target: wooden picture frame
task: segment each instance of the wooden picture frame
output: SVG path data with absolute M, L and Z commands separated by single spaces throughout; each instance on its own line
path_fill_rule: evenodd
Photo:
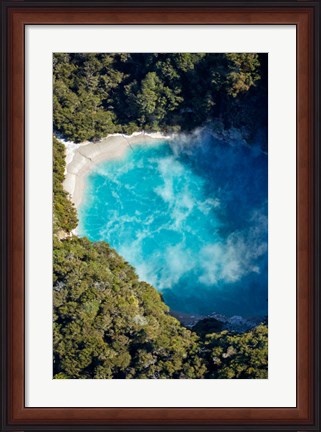
M 198 2 L 139 2 L 77 1 L 73 2 L 45 1 L 6 1 L 2 2 L 2 96 L 2 164 L 1 168 L 2 186 L 2 257 L 1 261 L 2 295 L 2 430 L 212 430 L 319 430 L 319 319 L 320 315 L 319 290 L 320 234 L 319 230 L 320 168 L 319 139 L 320 119 L 319 113 L 320 95 L 319 91 L 320 1 L 245 1 L 223 2 L 216 1 Z M 24 154 L 24 29 L 26 24 L 254 24 L 291 24 L 297 26 L 297 407 L 291 408 L 26 408 L 24 401 L 24 325 L 25 233 L 26 229 L 24 211 L 25 205 Z

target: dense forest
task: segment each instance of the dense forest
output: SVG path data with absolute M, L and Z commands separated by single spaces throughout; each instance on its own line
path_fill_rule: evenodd
M 53 260 L 54 343 L 53 347 L 54 379 L 129 378 L 267 378 L 268 350 L 268 330 L 265 323 L 244 333 L 222 330 L 214 319 L 201 321 L 191 329 L 185 327 L 171 315 L 160 294 L 154 287 L 138 279 L 134 269 L 105 242 L 92 242 L 71 233 L 78 223 L 76 210 L 63 187 L 65 167 L 65 146 L 55 137 L 53 143 L 54 154 Z M 54 54 L 54 135 L 76 142 L 95 140 L 114 132 L 130 133 L 138 130 L 187 131 L 217 119 L 227 128 L 234 126 L 245 129 L 249 141 L 254 137 L 257 126 L 266 127 L 266 59 L 256 54 L 148 54 L 143 56 L 138 54 Z
M 254 53 L 206 54 L 174 53 L 168 54 L 86 54 L 55 54 L 53 59 L 54 73 L 54 92 L 53 101 L 54 131 L 66 139 L 75 142 L 100 139 L 110 133 L 131 133 L 138 130 L 171 132 L 188 131 L 220 119 L 225 128 L 235 127 L 243 128 L 249 140 L 253 139 L 259 129 L 267 127 L 267 55 Z

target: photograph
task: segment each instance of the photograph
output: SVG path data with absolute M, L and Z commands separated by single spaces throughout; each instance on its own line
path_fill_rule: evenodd
M 320 8 L 317 0 L 300 5 L 286 0 L 244 1 L 224 5 L 221 0 L 134 2 L 60 0 L 11 2 L 4 0 L 0 13 L 3 31 L 1 45 L 2 124 L 1 170 L 1 320 L 1 430 L 154 431 L 252 431 L 320 430 L 320 379 L 320 196 Z
M 268 53 L 246 52 L 205 53 L 199 52 L 149 53 L 55 52 L 52 59 L 53 105 L 53 379 L 268 379 Z

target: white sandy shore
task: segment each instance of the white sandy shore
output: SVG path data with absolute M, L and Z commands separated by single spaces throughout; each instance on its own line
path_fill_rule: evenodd
M 65 143 L 67 151 L 66 158 L 66 170 L 65 175 L 64 188 L 70 195 L 76 207 L 79 207 L 82 200 L 85 184 L 86 175 L 99 163 L 108 160 L 122 158 L 126 152 L 130 150 L 132 146 L 137 145 L 155 144 L 161 140 L 174 138 L 172 136 L 168 136 L 161 133 L 155 133 L 149 134 L 142 132 L 138 132 L 129 136 L 118 134 L 109 135 L 98 142 L 93 143 L 87 142 L 81 144 Z

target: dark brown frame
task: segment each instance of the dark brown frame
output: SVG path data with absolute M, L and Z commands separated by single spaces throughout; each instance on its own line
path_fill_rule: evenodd
M 2 163 L 1 167 L 2 189 L 2 257 L 1 261 L 2 311 L 2 430 L 212 430 L 319 430 L 319 314 L 319 253 L 320 239 L 319 224 L 320 178 L 319 131 L 320 118 L 319 111 L 320 95 L 319 91 L 320 1 L 299 0 L 295 1 L 241 1 L 175 2 L 165 3 L 145 2 L 71 1 L 67 2 L 51 1 L 17 1 L 3 0 L 2 4 L 2 130 Z M 25 233 L 24 210 L 24 30 L 25 24 L 267 24 L 293 24 L 297 26 L 297 344 L 297 408 L 71 408 L 24 408 L 24 237 Z

